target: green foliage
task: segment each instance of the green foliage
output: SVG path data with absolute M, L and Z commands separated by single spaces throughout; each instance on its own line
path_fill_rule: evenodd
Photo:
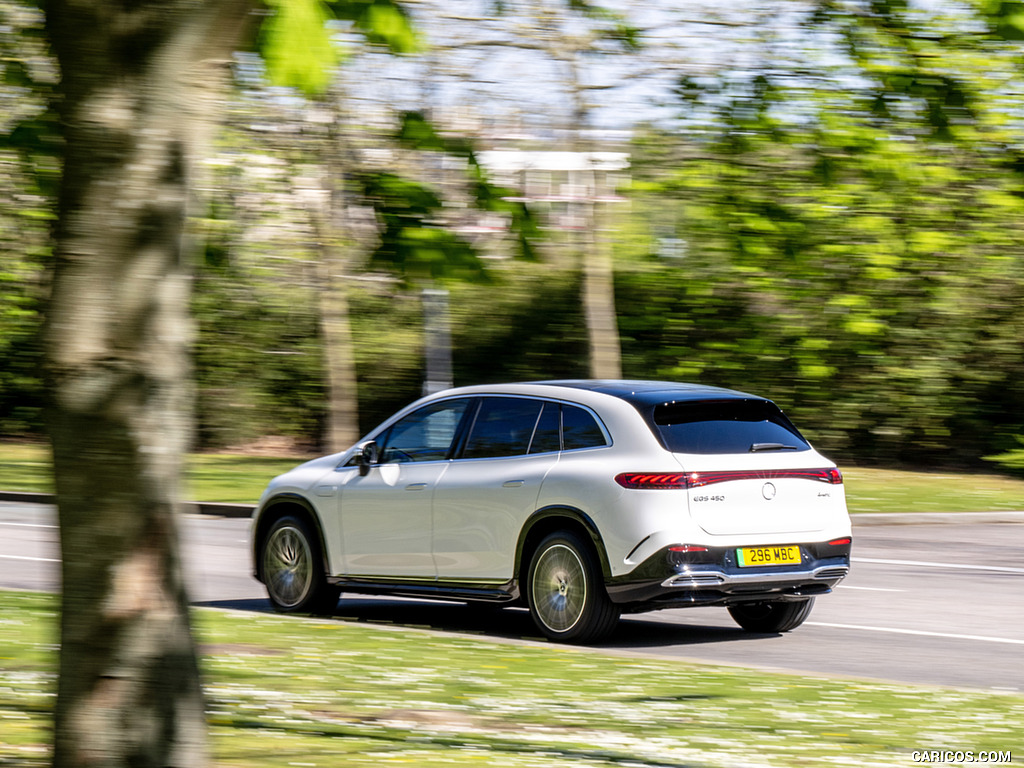
M 371 257 L 370 265 L 394 271 L 407 280 L 419 281 L 452 278 L 482 281 L 487 280 L 487 274 L 476 250 L 469 242 L 437 223 L 435 217 L 442 204 L 441 198 L 430 187 L 393 173 L 379 172 L 358 176 L 362 198 L 371 203 L 382 226 L 380 244 Z
M 1020 461 L 1018 437 L 1024 430 L 1024 154 L 1021 150 L 1021 2 L 973 0 L 971 4 L 927 4 L 877 0 L 820 0 L 802 28 L 750 59 L 772 64 L 679 80 L 680 128 L 636 133 L 630 214 L 618 218 L 616 294 L 627 376 L 693 379 L 772 394 L 820 445 L 841 459 L 973 461 L 988 454 L 1010 468 Z M 364 429 L 419 394 L 422 375 L 420 306 L 400 284 L 426 280 L 469 281 L 452 285 L 456 376 L 459 382 L 585 375 L 586 348 L 576 280 L 550 266 L 492 260 L 479 236 L 455 234 L 471 209 L 492 212 L 511 224 L 518 256 L 540 257 L 541 226 L 517 195 L 489 181 L 466 138 L 445 132 L 421 111 L 400 112 L 394 136 L 358 137 L 346 159 L 346 211 L 373 209 L 373 226 L 343 244 L 353 273 L 365 273 L 350 289 Z M 323 163 L 309 137 L 315 129 L 277 97 L 262 106 L 283 116 L 237 115 L 237 124 L 277 123 L 261 136 L 227 135 L 210 207 L 198 225 L 203 252 L 197 283 L 200 442 L 208 447 L 238 444 L 280 431 L 310 446 L 319 440 L 325 397 L 312 231 L 298 181 Z M 41 398 L 38 333 L 59 152 L 55 119 L 47 107 L 55 74 L 43 44 L 42 15 L 30 4 L 0 0 L 0 356 L 0 430 L 6 434 L 38 430 Z M 273 0 L 260 42 L 271 78 L 308 94 L 322 93 L 342 50 L 332 37 L 353 34 L 396 52 L 414 53 L 420 45 L 402 5 L 384 0 Z M 634 50 L 639 38 L 618 13 L 595 3 L 573 0 L 565 7 L 606 45 Z M 353 158 L 369 145 L 393 153 L 387 167 L 361 166 Z
M 335 40 L 329 22 L 334 19 L 348 21 L 370 44 L 384 46 L 394 53 L 411 53 L 419 48 L 417 36 L 408 16 L 400 5 L 388 0 L 266 0 L 273 13 L 261 26 L 259 46 L 271 82 L 275 85 L 293 87 L 310 97 L 325 92 L 334 74 L 333 69 L 341 61 L 341 48 Z
M 977 4 L 992 26 L 993 34 L 1006 40 L 1015 41 L 1024 41 L 1024 3 L 1019 0 L 976 0 Z
M 330 4 L 339 18 L 351 21 L 370 43 L 383 46 L 393 53 L 401 54 L 418 52 L 421 47 L 419 37 L 404 7 L 401 3 L 390 0 L 331 0 Z
M 1014 448 L 999 454 L 985 457 L 986 461 L 992 462 L 1012 471 L 1019 473 L 1024 472 L 1024 435 L 1018 435 L 1014 437 L 1019 447 Z
M 967 462 L 1008 444 L 1024 427 L 1024 334 L 1024 184 L 1006 160 L 1016 155 L 1016 121 L 1007 115 L 1008 96 L 991 65 L 1012 52 L 1002 43 L 963 32 L 962 21 L 910 10 L 906 3 L 823 3 L 814 23 L 844 42 L 848 56 L 812 80 L 779 67 L 703 88 L 692 80 L 679 84 L 687 116 L 700 115 L 707 128 L 693 140 L 651 132 L 636 143 L 637 198 L 649 229 L 687 245 L 681 263 L 658 257 L 658 242 L 634 243 L 619 271 L 618 288 L 626 370 L 673 378 L 690 378 L 769 394 L 785 406 L 820 446 L 846 460 Z
M 615 42 L 625 50 L 634 52 L 640 50 L 642 46 L 642 34 L 640 29 L 629 22 L 628 17 L 624 14 L 607 7 L 593 3 L 588 0 L 568 0 L 568 7 L 573 11 L 599 24 L 595 31 L 598 37 Z
M 41 348 L 40 343 L 41 307 L 45 293 L 44 269 L 50 254 L 48 239 L 60 166 L 58 159 L 60 147 L 56 119 L 47 102 L 56 78 L 53 64 L 47 54 L 43 33 L 43 16 L 34 5 L 8 0 L 0 0 L 0 197 L 0 433 L 10 435 L 34 432 L 40 430 L 43 389 L 40 373 Z
M 402 114 L 396 139 L 401 146 L 421 152 L 438 152 L 466 160 L 471 187 L 471 196 L 476 210 L 498 213 L 507 217 L 510 231 L 516 236 L 517 256 L 533 261 L 538 255 L 537 250 L 543 237 L 536 217 L 529 207 L 514 191 L 492 183 L 477 158 L 472 142 L 461 136 L 444 136 L 438 132 L 436 126 L 419 111 L 407 111 Z
M 261 26 L 261 49 L 269 77 L 274 84 L 294 87 L 307 94 L 318 94 L 324 91 L 332 78 L 333 70 L 339 59 L 339 48 L 332 42 L 327 25 L 330 14 L 327 4 L 319 0 L 267 0 L 273 13 Z

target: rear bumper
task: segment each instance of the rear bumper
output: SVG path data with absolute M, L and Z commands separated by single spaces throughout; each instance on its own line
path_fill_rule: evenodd
M 609 598 L 626 612 L 692 605 L 724 605 L 768 599 L 779 600 L 803 598 L 827 593 L 847 575 L 850 567 L 850 544 L 835 546 L 824 543 L 801 544 L 801 563 L 792 565 L 743 568 L 737 562 L 735 548 L 715 549 L 696 555 L 681 556 L 667 548 L 652 556 L 626 577 L 612 580 L 606 584 Z

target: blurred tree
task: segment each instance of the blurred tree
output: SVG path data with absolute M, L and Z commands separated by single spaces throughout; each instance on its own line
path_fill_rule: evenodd
M 571 0 L 566 3 L 553 3 L 548 0 L 532 0 L 527 4 L 526 13 L 531 31 L 528 38 L 563 69 L 565 86 L 571 105 L 569 121 L 570 149 L 584 157 L 604 147 L 586 137 L 588 132 L 594 129 L 589 92 L 611 86 L 589 80 L 587 60 L 597 56 L 636 51 L 641 45 L 639 31 L 622 12 L 584 0 Z M 591 166 L 572 194 L 580 198 L 572 203 L 582 215 L 577 235 L 572 241 L 582 274 L 582 299 L 589 342 L 590 377 L 601 379 L 614 379 L 622 376 L 620 340 L 615 305 L 613 264 L 607 234 L 609 226 L 607 206 L 602 205 L 601 200 L 613 191 L 606 188 L 605 174 Z
M 55 243 L 53 286 L 47 316 L 46 359 L 52 397 L 48 421 L 53 450 L 62 547 L 62 601 L 60 678 L 56 709 L 54 765 L 205 765 L 207 761 L 203 702 L 183 580 L 175 516 L 182 457 L 189 440 L 187 261 L 182 238 L 187 202 L 228 74 L 231 55 L 240 43 L 249 9 L 248 0 L 196 3 L 84 4 L 55 0 L 46 7 L 48 33 L 61 68 L 59 107 L 65 144 Z
M 547 251 L 557 258 L 559 247 L 568 253 L 582 274 L 581 295 L 589 341 L 590 375 L 599 378 L 617 378 L 621 372 L 621 356 L 614 301 L 613 272 L 608 232 L 610 225 L 605 199 L 609 194 L 606 171 L 588 160 L 595 151 L 607 151 L 607 144 L 594 136 L 600 131 L 594 120 L 594 93 L 609 91 L 630 79 L 602 60 L 637 52 L 641 46 L 641 31 L 628 17 L 635 7 L 610 7 L 586 0 L 511 0 L 491 4 L 490 12 L 479 11 L 474 15 L 469 5 L 451 6 L 436 11 L 436 21 L 448 21 L 429 49 L 432 66 L 466 82 L 481 78 L 482 62 L 468 55 L 485 50 L 487 59 L 512 50 L 519 52 L 523 79 L 544 91 L 544 131 L 555 130 L 564 137 L 560 147 L 576 154 L 580 167 L 570 172 L 569 180 L 561 184 L 561 193 L 569 198 L 564 204 L 575 224 L 559 237 L 552 237 Z M 474 64 L 468 71 L 460 71 L 459 62 L 469 58 Z M 503 96 L 492 87 L 487 97 L 496 101 Z M 471 24 L 470 31 L 456 31 L 459 26 Z
M 59 110 L 65 146 L 54 243 L 55 259 L 46 325 L 46 365 L 51 391 L 48 425 L 53 448 L 63 556 L 60 679 L 55 715 L 55 766 L 111 765 L 200 767 L 207 764 L 204 708 L 181 568 L 176 517 L 181 460 L 189 439 L 188 260 L 183 238 L 186 213 L 199 165 L 220 111 L 234 51 L 242 44 L 252 8 L 248 0 L 130 4 L 53 0 L 46 5 L 46 29 L 61 70 Z M 312 92 L 322 86 L 322 69 L 330 63 L 326 6 L 316 0 L 275 1 L 261 40 L 273 75 Z M 370 36 L 407 37 L 410 33 L 399 8 L 383 0 L 357 1 L 341 6 Z
M 54 112 L 47 107 L 58 76 L 46 49 L 43 14 L 35 6 L 14 0 L 1 0 L 0 5 L 0 433 L 10 437 L 38 433 L 42 427 L 42 382 L 40 374 L 41 350 L 39 340 L 41 305 L 45 292 L 44 270 L 49 256 L 49 228 L 53 215 L 53 193 L 59 173 L 58 155 L 60 150 Z
M 647 316 L 623 319 L 624 335 L 633 340 L 627 368 L 652 367 L 668 375 L 752 388 L 756 383 L 792 409 L 823 446 L 863 460 L 969 461 L 1012 435 L 1024 417 L 1019 406 L 1022 351 L 1013 340 L 1021 329 L 1021 183 L 1007 167 L 1014 153 L 1020 86 L 992 60 L 1012 60 L 1015 51 L 986 35 L 976 16 L 890 3 L 824 3 L 794 27 L 762 25 L 746 70 L 680 82 L 681 134 L 673 138 L 651 130 L 637 145 L 637 189 L 651 198 L 649 221 L 661 237 L 648 251 L 661 256 L 644 267 L 660 276 L 648 285 Z M 630 287 L 624 306 L 640 300 Z

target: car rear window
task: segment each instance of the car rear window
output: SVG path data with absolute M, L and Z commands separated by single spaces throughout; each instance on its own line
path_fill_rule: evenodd
M 761 400 L 729 399 L 668 403 L 656 406 L 651 415 L 654 429 L 667 449 L 673 452 L 697 454 L 729 454 L 755 452 L 794 451 L 810 450 L 810 446 L 789 420 L 775 404 Z

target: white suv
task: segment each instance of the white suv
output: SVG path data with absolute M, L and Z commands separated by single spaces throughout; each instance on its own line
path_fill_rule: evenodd
M 468 387 L 448 390 L 421 399 L 391 417 L 348 451 L 316 459 L 274 479 L 261 498 L 252 529 L 255 576 L 264 583 L 274 608 L 288 612 L 332 611 L 341 592 L 383 593 L 528 606 L 538 629 L 551 640 L 590 643 L 610 633 L 621 613 L 699 605 L 722 605 L 747 631 L 775 633 L 790 630 L 805 621 L 816 595 L 828 593 L 849 570 L 851 533 L 841 472 L 812 448 L 782 412 L 770 400 L 726 389 L 667 382 L 578 380 Z

